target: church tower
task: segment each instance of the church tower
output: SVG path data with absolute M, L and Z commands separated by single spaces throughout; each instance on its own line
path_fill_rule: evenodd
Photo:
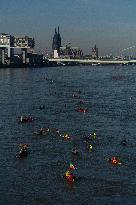
M 55 27 L 55 33 L 53 39 L 52 48 L 53 50 L 57 49 L 58 45 L 57 47 L 58 38 L 58 35 Z
M 52 45 L 52 49 L 54 52 L 54 58 L 58 58 L 59 56 L 59 52 L 61 45 L 61 38 L 59 30 L 59 25 L 58 28 L 58 34 L 55 27 L 55 33 L 53 39 Z
M 59 31 L 59 25 L 58 28 L 58 46 L 60 49 L 61 45 L 61 37 Z

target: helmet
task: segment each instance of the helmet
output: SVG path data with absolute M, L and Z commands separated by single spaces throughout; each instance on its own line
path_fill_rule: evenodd
M 65 173 L 66 177 L 70 176 L 70 171 L 68 171 Z

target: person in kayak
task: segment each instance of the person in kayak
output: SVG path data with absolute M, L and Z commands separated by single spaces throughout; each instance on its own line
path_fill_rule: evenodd
M 61 134 L 60 133 L 59 129 L 55 129 L 55 131 L 57 134 Z
M 40 110 L 45 109 L 45 105 L 40 105 L 39 108 Z
M 39 135 L 43 135 L 44 129 L 42 127 L 39 131 Z
M 20 123 L 32 122 L 33 120 L 34 119 L 30 116 L 25 117 L 27 116 L 21 116 L 19 120 L 17 121 Z
M 69 170 L 67 171 L 66 172 L 64 176 L 66 180 L 70 183 L 74 182 L 75 180 L 75 176 L 73 174 L 73 172 L 72 174 Z
M 78 150 L 77 149 L 75 145 L 72 150 L 72 154 L 75 155 L 79 154 Z
M 121 165 L 122 163 L 121 162 L 117 157 L 114 156 L 112 157 L 108 160 L 112 165 Z
M 88 110 L 89 109 L 81 108 L 77 108 L 76 110 L 77 112 L 86 113 Z
M 90 153 L 93 149 L 93 147 L 90 143 L 89 147 Z
M 71 163 L 70 162 L 69 170 L 75 170 L 76 169 L 74 165 Z
M 49 127 L 47 128 L 42 128 L 38 131 L 38 135 L 46 135 L 49 131 L 50 133 L 50 128 Z
M 91 135 L 93 139 L 96 139 L 96 132 L 93 132 Z
M 20 150 L 18 156 L 19 158 L 26 157 L 28 154 L 28 146 L 25 144 L 20 144 Z
M 68 134 L 64 134 L 63 137 L 65 140 L 70 140 L 71 138 Z
M 121 141 L 121 145 L 123 146 L 127 146 L 127 140 L 123 139 L 125 140 Z

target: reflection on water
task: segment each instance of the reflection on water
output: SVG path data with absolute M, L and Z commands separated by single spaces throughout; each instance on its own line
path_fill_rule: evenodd
M 136 167 L 135 162 L 136 144 L 135 139 L 136 123 L 135 119 L 136 113 L 136 91 L 135 87 L 136 71 L 136 67 L 129 66 L 118 67 L 120 68 L 106 66 L 94 68 L 89 66 L 81 67 L 66 67 L 46 68 L 32 69 L 28 68 L 8 69 L 0 69 L 0 141 L 1 145 L 0 154 L 1 158 L 0 163 L 0 204 L 6 205 L 11 204 L 19 205 L 68 204 L 81 205 L 92 204 L 109 204 L 132 205 L 136 203 L 136 182 L 135 177 Z M 49 132 L 46 136 L 36 136 L 32 134 L 42 127 L 59 129 L 61 134 L 68 133 L 73 139 L 68 141 L 62 137 L 53 132 Z M 71 161 L 77 168 L 74 173 L 80 179 L 72 185 L 68 184 L 63 177 L 64 174 L 68 168 Z M 26 159 L 19 160 L 15 157 L 18 151 L 18 145 L 21 143 L 28 143 L 30 155 Z M 88 149 L 82 139 L 94 131 L 98 134 L 96 140 L 91 141 L 93 148 L 92 152 Z M 33 115 L 36 119 L 33 123 L 17 124 L 17 118 L 21 115 Z M 112 156 L 118 156 L 123 162 L 121 166 L 112 166 L 107 160 Z M 71 151 L 74 144 L 80 152 L 79 156 L 72 156 Z M 88 110 L 84 113 L 74 111 L 81 107 Z M 122 146 L 122 140 L 127 140 L 127 146 Z M 44 105 L 46 109 L 37 109 Z

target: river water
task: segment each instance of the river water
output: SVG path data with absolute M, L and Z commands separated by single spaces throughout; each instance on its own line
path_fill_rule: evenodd
M 81 205 L 132 205 L 136 204 L 136 66 L 76 66 L 74 67 L 31 68 L 0 69 L 0 169 L 0 205 Z M 36 136 L 33 133 L 42 127 L 52 129 L 54 128 L 59 129 L 61 134 L 67 133 L 73 138 L 68 141 L 51 131 L 45 136 Z M 70 161 L 78 168 L 73 172 L 76 177 L 80 177 L 71 185 L 62 177 L 69 167 Z M 21 159 L 16 158 L 20 143 L 26 143 L 29 147 L 29 154 L 27 158 Z M 83 137 L 87 136 L 95 130 L 97 137 L 91 143 L 93 147 L 92 152 L 88 149 L 83 141 Z M 33 123 L 19 124 L 17 118 L 22 115 L 30 115 L 34 117 Z M 114 166 L 107 161 L 111 156 L 116 156 L 122 161 L 121 165 Z M 72 156 L 71 151 L 75 144 L 79 152 L 79 156 Z M 80 107 L 88 109 L 88 112 L 84 113 L 76 112 L 75 109 Z M 127 142 L 126 146 L 121 145 L 124 138 Z M 42 105 L 45 105 L 45 109 L 41 110 L 37 108 Z M 84 103 L 79 105 L 80 100 Z

